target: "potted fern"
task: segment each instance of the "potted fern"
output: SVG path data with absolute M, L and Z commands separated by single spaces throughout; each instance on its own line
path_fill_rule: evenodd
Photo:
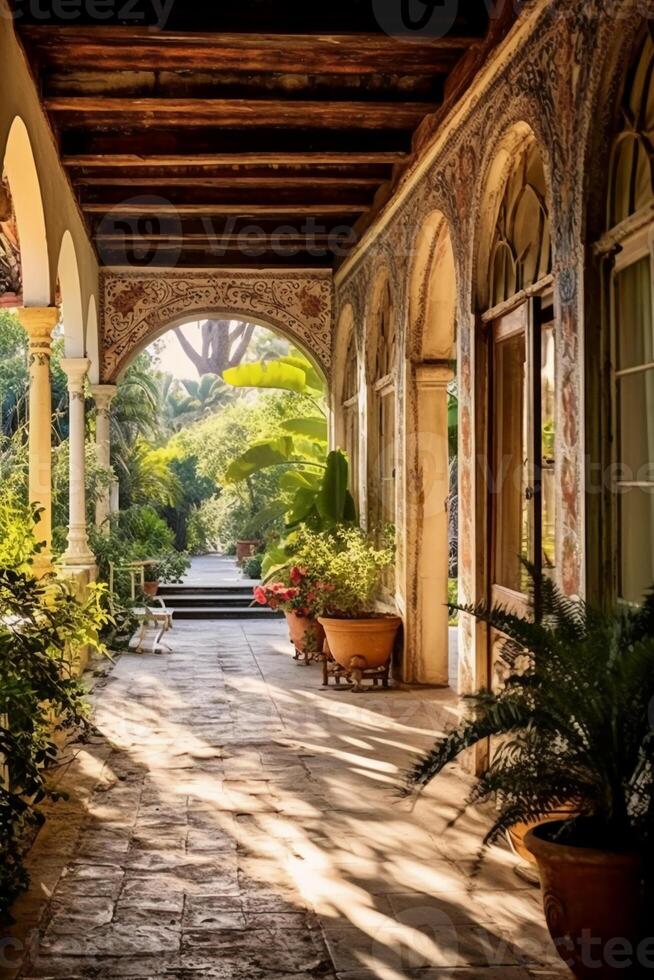
M 460 608 L 506 637 L 499 657 L 504 681 L 498 691 L 481 690 L 467 699 L 471 711 L 459 727 L 437 740 L 432 750 L 417 760 L 407 775 L 406 793 L 419 791 L 463 752 L 490 738 L 498 738 L 489 767 L 477 780 L 468 804 L 497 801 L 498 815 L 484 842 L 485 848 L 518 823 L 536 823 L 525 839 L 539 866 L 547 923 L 559 952 L 578 977 L 640 976 L 636 963 L 643 924 L 640 913 L 652 882 L 654 823 L 654 733 L 650 717 L 654 696 L 654 595 L 649 595 L 639 608 L 622 607 L 607 613 L 565 596 L 548 580 L 532 574 L 532 596 L 538 594 L 540 617 L 522 618 L 502 608 L 472 607 Z M 625 972 L 623 957 L 615 969 L 615 940 L 632 950 L 635 973 Z M 559 821 L 538 823 L 546 814 L 569 807 L 573 801 L 575 813 Z M 588 948 L 588 937 L 592 937 L 592 956 Z

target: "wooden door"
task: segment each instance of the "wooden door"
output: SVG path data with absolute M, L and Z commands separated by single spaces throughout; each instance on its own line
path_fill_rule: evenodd
M 554 331 L 551 312 L 536 298 L 495 321 L 491 324 L 490 472 L 489 601 L 521 615 L 528 615 L 532 607 L 530 596 L 530 576 L 523 562 L 528 561 L 538 572 L 553 573 L 555 550 L 555 487 L 554 483 L 555 389 Z M 498 684 L 498 650 L 503 638 L 496 634 L 489 636 L 489 682 Z M 538 589 L 534 598 L 534 613 L 539 614 Z

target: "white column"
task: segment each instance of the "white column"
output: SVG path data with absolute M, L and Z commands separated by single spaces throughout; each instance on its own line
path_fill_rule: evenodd
M 35 530 L 36 541 L 43 546 L 34 563 L 34 572 L 40 576 L 52 570 L 52 471 L 51 448 L 52 403 L 50 365 L 52 333 L 59 320 L 59 311 L 57 307 L 31 308 L 19 308 L 16 313 L 29 337 L 29 367 L 30 377 L 29 402 L 29 502 L 38 507 L 40 514 Z
M 91 362 L 85 358 L 66 358 L 61 360 L 61 366 L 68 379 L 69 405 L 69 516 L 68 545 L 63 561 L 66 566 L 83 567 L 92 567 L 95 563 L 95 559 L 90 549 L 87 536 L 85 477 L 85 379 Z
M 111 470 L 111 403 L 117 392 L 117 387 L 113 385 L 98 385 L 91 388 L 96 407 L 96 439 L 98 464 L 106 470 Z M 96 526 L 102 527 L 110 516 L 112 512 L 112 487 L 107 487 L 97 502 L 96 509 Z
M 449 679 L 449 615 L 447 606 L 449 570 L 448 505 L 449 492 L 448 387 L 454 375 L 449 365 L 440 363 L 415 365 L 415 396 L 413 422 L 414 430 L 406 433 L 411 470 L 407 475 L 407 521 L 411 526 L 407 550 L 409 582 L 407 612 L 407 635 L 410 682 L 448 687 Z

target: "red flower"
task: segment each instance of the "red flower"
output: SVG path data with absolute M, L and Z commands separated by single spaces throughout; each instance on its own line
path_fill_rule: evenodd
M 256 602 L 260 605 L 264 606 L 268 604 L 268 598 L 265 588 L 258 586 L 253 589 L 254 598 Z
M 298 586 L 301 582 L 303 578 L 301 569 L 294 565 L 290 572 L 290 579 L 292 584 Z

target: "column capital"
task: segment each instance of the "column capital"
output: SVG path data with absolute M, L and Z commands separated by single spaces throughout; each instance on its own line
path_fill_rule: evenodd
M 455 379 L 455 373 L 450 362 L 436 361 L 434 362 L 420 362 L 415 364 L 416 377 L 417 387 L 424 389 L 446 388 Z
M 61 367 L 68 379 L 68 389 L 70 394 L 83 394 L 85 380 L 91 363 L 88 358 L 62 358 L 60 362 Z
M 96 405 L 98 411 L 107 411 L 117 393 L 118 389 L 116 385 L 107 384 L 91 385 L 91 393 Z
M 29 336 L 31 346 L 49 347 L 52 339 L 52 334 L 60 319 L 59 307 L 54 307 L 21 307 L 16 309 L 16 314 L 23 328 Z

